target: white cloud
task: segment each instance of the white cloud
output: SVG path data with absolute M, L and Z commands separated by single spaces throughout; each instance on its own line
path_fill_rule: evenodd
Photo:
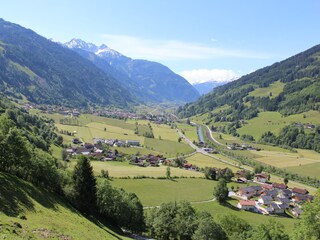
M 117 35 L 105 34 L 102 35 L 105 44 L 127 56 L 134 58 L 154 60 L 190 60 L 211 59 L 221 57 L 251 58 L 256 59 L 261 59 L 270 58 L 269 54 L 232 49 L 217 48 L 199 43 L 186 42 L 175 40 L 166 40 L 144 39 L 132 36 L 124 35 Z
M 193 70 L 189 70 L 181 72 L 180 71 L 180 75 L 187 79 L 191 84 L 207 82 L 215 81 L 220 82 L 228 82 L 236 79 L 240 77 L 240 74 L 232 70 L 220 69 L 197 69 Z

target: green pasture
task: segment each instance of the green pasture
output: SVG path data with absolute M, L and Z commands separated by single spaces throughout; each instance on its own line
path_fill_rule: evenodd
M 178 154 L 188 154 L 193 152 L 194 150 L 188 145 L 182 142 L 179 143 L 176 139 L 176 141 L 162 140 L 150 138 L 145 138 L 145 147 L 152 150 L 163 153 L 164 155 L 174 157 Z
M 244 134 L 248 134 L 253 136 L 257 140 L 259 140 L 262 134 L 268 131 L 270 131 L 276 134 L 279 134 L 280 130 L 287 125 L 291 124 L 295 122 L 300 122 L 305 124 L 307 123 L 320 124 L 320 112 L 316 111 L 309 111 L 304 113 L 292 115 L 285 117 L 283 117 L 280 113 L 276 112 L 263 112 L 259 113 L 258 117 L 252 119 L 247 121 L 247 124 L 236 130 L 240 135 Z
M 180 131 L 184 132 L 184 134 L 189 140 L 197 142 L 199 141 L 198 138 L 197 132 L 197 128 L 196 126 L 192 126 L 187 124 L 178 123 L 177 126 Z
M 224 168 L 229 168 L 234 172 L 239 170 L 239 168 L 237 168 L 231 165 L 227 164 L 208 156 L 204 155 L 200 153 L 197 153 L 185 159 L 188 161 L 188 162 L 201 168 L 209 167 Z M 233 160 L 223 158 L 224 156 L 217 154 L 214 155 L 214 156 L 219 158 L 224 159 L 231 162 Z
M 276 97 L 282 92 L 285 85 L 285 84 L 279 81 L 277 81 L 271 84 L 267 87 L 263 88 L 256 88 L 254 91 L 250 92 L 248 96 L 261 97 L 265 97 L 270 96 L 270 98 L 274 98 Z M 270 95 L 271 93 L 271 97 Z
M 281 168 L 293 167 L 303 165 L 308 165 L 314 163 L 320 163 L 320 154 L 310 150 L 306 150 L 298 149 L 298 153 L 285 152 L 275 151 L 268 151 L 262 150 L 254 153 L 259 156 L 254 159 L 258 161 L 269 165 L 270 165 Z
M 185 200 L 193 202 L 194 201 L 204 201 L 209 200 L 213 198 L 213 190 L 217 183 L 218 182 L 210 180 L 195 178 L 181 178 L 172 180 L 164 179 L 112 179 L 111 184 L 116 187 L 122 188 L 129 192 L 134 192 L 139 198 L 144 206 L 157 206 L 163 203 L 173 201 L 180 201 Z
M 173 129 L 169 126 L 164 124 L 153 124 L 153 123 L 151 124 L 153 131 L 154 136 L 157 140 L 158 139 L 161 137 L 161 139 L 165 140 L 176 141 L 178 140 L 179 136 L 175 129 Z
M 296 173 L 301 175 L 304 176 L 314 178 L 314 177 L 319 179 L 320 173 L 320 162 L 316 162 L 318 163 L 313 163 L 299 166 L 289 167 L 287 169 L 288 172 Z
M 91 221 L 58 196 L 41 188 L 37 188 L 31 184 L 11 175 L 0 172 L 0 190 L 1 194 L 0 201 L 0 224 L 1 222 L 0 236 L 4 239 L 64 239 L 118 239 L 129 239 L 124 237 L 120 236 L 111 229 L 104 225 L 98 220 L 91 217 Z M 21 229 L 14 225 L 16 222 L 21 224 Z M 21 216 L 26 216 L 25 221 L 20 218 Z
M 108 170 L 110 177 L 120 178 L 123 177 L 133 177 L 137 176 L 156 177 L 166 177 L 166 172 L 167 166 L 153 167 L 143 167 L 132 165 L 125 161 L 124 162 L 114 161 L 109 161 L 105 162 L 99 161 L 91 161 L 91 164 L 96 175 L 99 175 L 101 172 L 101 170 Z M 184 177 L 195 177 L 200 178 L 204 176 L 203 173 L 198 172 L 194 171 L 177 168 L 172 167 L 170 168 L 171 176 Z M 72 169 L 75 164 L 75 160 L 70 164 Z

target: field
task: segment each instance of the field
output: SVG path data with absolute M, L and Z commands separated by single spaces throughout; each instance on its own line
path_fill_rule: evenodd
M 102 224 L 96 219 L 91 218 L 92 221 L 89 220 L 59 197 L 43 189 L 34 187 L 33 185 L 22 180 L 4 173 L 0 173 L 0 224 L 1 222 L 0 235 L 1 239 L 42 239 L 46 238 L 55 239 L 111 239 L 127 239 L 119 235 L 115 232 Z M 15 222 L 21 224 L 21 228 L 14 226 Z M 20 219 L 21 216 L 26 216 L 25 220 Z
M 167 157 L 174 157 L 178 154 L 188 154 L 193 152 L 193 149 L 183 141 L 179 143 L 178 140 L 179 136 L 176 130 L 167 125 L 161 124 L 151 124 L 155 138 L 147 138 L 143 137 L 143 133 L 149 130 L 148 125 L 149 121 L 143 120 L 123 120 L 113 119 L 89 115 L 81 115 L 78 119 L 73 120 L 75 125 L 68 125 L 60 124 L 60 120 L 67 117 L 57 114 L 46 114 L 45 116 L 55 120 L 58 131 L 65 130 L 71 133 L 75 133 L 75 135 L 71 136 L 64 134 L 62 135 L 66 144 L 70 144 L 74 137 L 80 138 L 83 142 L 93 142 L 93 138 L 106 138 L 124 140 L 139 140 L 141 145 L 144 148 L 133 148 L 127 149 L 121 148 L 124 153 L 133 154 L 137 153 L 146 154 L 150 153 L 155 154 L 162 154 Z M 136 126 L 137 123 L 139 134 L 134 133 Z M 190 133 L 191 135 L 191 128 Z
M 213 198 L 212 191 L 217 182 L 209 180 L 204 179 L 182 178 L 180 179 L 174 179 L 172 180 L 164 179 L 113 179 L 111 182 L 112 185 L 116 187 L 125 189 L 127 191 L 136 193 L 139 198 L 144 206 L 157 206 L 165 202 L 187 200 L 192 202 L 195 201 L 205 201 Z
M 198 142 L 199 141 L 198 139 L 197 130 L 196 126 L 192 126 L 187 124 L 178 123 L 177 125 L 178 129 L 182 131 L 187 138 L 192 141 Z
M 320 168 L 320 162 L 316 163 L 313 163 L 300 166 L 288 167 L 287 170 L 288 172 L 297 173 L 303 176 L 314 178 L 314 177 L 319 178 Z
M 218 182 L 204 179 L 177 179 L 173 181 L 169 180 L 147 179 L 115 179 L 110 182 L 115 187 L 122 188 L 130 192 L 134 192 L 139 198 L 144 206 L 158 206 L 162 203 L 173 201 L 187 200 L 194 203 L 191 204 L 199 211 L 209 211 L 215 218 L 222 214 L 233 214 L 245 220 L 252 225 L 257 225 L 261 223 L 266 223 L 271 218 L 280 222 L 285 225 L 286 229 L 288 232 L 293 229 L 294 225 L 297 221 L 296 219 L 277 217 L 267 217 L 263 215 L 239 210 L 233 207 L 237 204 L 237 200 L 229 200 L 230 206 L 221 206 L 215 201 L 205 202 L 208 200 L 212 199 L 213 188 Z M 240 187 L 245 185 L 235 184 Z
M 258 152 L 255 152 L 255 154 L 260 156 L 255 159 L 258 161 L 274 166 L 281 168 L 294 167 L 296 166 L 307 165 L 314 163 L 320 163 L 320 157 L 319 159 L 320 154 L 310 150 L 305 150 L 299 149 L 297 153 L 286 152 L 272 151 L 267 151 L 263 150 Z
M 285 84 L 279 81 L 277 81 L 273 83 L 268 87 L 264 88 L 256 88 L 254 91 L 250 92 L 248 96 L 261 97 L 265 97 L 270 96 L 270 98 L 274 98 L 278 96 L 283 90 Z
M 136 176 L 157 177 L 166 177 L 166 166 L 154 167 L 141 167 L 129 164 L 128 162 L 110 161 L 105 162 L 97 161 L 91 161 L 91 165 L 93 166 L 94 173 L 98 176 L 101 172 L 101 170 L 108 170 L 110 177 L 118 178 L 125 177 L 130 177 L 132 178 Z M 194 171 L 177 168 L 172 167 L 170 168 L 171 176 L 184 177 L 193 177 L 202 178 L 204 177 L 203 173 L 198 172 Z M 70 167 L 73 168 L 75 164 L 75 161 L 71 161 Z
M 252 119 L 247 121 L 249 123 L 244 126 L 236 130 L 240 135 L 244 134 L 248 134 L 253 136 L 256 140 L 260 140 L 261 135 L 267 131 L 270 131 L 276 134 L 279 134 L 280 130 L 287 125 L 296 122 L 318 124 L 320 124 L 320 112 L 316 111 L 310 111 L 300 114 L 292 115 L 285 117 L 281 116 L 281 114 L 277 112 L 263 112 L 259 113 L 258 117 Z
M 145 144 L 146 148 L 163 153 L 165 155 L 170 157 L 174 157 L 178 155 L 176 154 L 188 154 L 193 152 L 194 150 L 188 145 L 182 142 L 165 140 L 154 139 L 150 138 L 146 138 L 145 140 Z
M 224 163 L 213 158 L 199 153 L 197 153 L 185 159 L 188 161 L 188 162 L 201 168 L 208 167 L 224 168 L 228 167 L 229 168 L 233 171 L 235 172 L 239 170 L 239 168 L 237 168 L 231 165 Z M 213 155 L 216 157 L 222 158 L 224 157 L 218 154 Z M 233 161 L 231 160 L 227 159 L 229 160 L 227 161 Z

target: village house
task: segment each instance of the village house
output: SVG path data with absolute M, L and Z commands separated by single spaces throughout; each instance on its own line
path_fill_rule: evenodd
M 268 196 L 260 196 L 258 200 L 259 203 L 264 205 L 268 205 L 272 203 L 273 199 L 271 196 L 267 195 Z
M 140 146 L 140 141 L 136 140 L 127 140 L 126 143 L 127 146 Z
M 286 189 L 287 187 L 285 184 L 281 183 L 272 183 L 272 186 L 277 189 Z
M 299 217 L 303 211 L 302 211 L 300 207 L 296 206 L 291 209 L 291 213 L 296 217 Z
M 306 189 L 294 188 L 292 190 L 293 195 L 298 194 L 304 195 L 309 193 Z
M 255 174 L 254 179 L 256 182 L 265 183 L 268 181 L 268 175 L 264 173 L 257 173 L 259 174 Z
M 255 211 L 256 213 L 257 209 L 256 206 L 256 202 L 252 200 L 240 200 L 238 204 L 237 205 L 238 208 L 244 210 L 251 211 Z
M 260 186 L 252 186 L 248 187 L 240 188 L 237 194 L 243 199 L 249 199 L 254 196 L 258 196 L 262 190 L 262 187 Z
M 286 207 L 282 205 L 279 205 L 275 203 L 271 203 L 266 209 L 266 211 L 270 213 L 270 214 L 274 213 L 275 214 L 283 214 L 285 211 Z
M 95 145 L 101 143 L 99 144 L 104 144 L 105 142 L 105 140 L 101 138 L 93 138 L 93 142 Z

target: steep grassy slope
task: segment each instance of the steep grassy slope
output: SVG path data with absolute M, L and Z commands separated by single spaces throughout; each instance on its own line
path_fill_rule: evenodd
M 304 112 L 310 110 L 320 110 L 320 44 L 306 51 L 282 61 L 256 71 L 226 85 L 217 88 L 212 92 L 202 97 L 194 103 L 188 104 L 178 110 L 181 116 L 187 117 L 211 111 L 227 104 L 231 106 L 230 110 L 212 115 L 232 121 L 236 119 L 249 119 L 255 117 L 259 111 L 278 111 L 285 115 L 287 115 Z
M 32 31 L 15 24 L 10 23 L 0 19 L 0 90 L 7 95 L 12 95 L 18 98 L 22 98 L 21 94 L 29 100 L 36 103 L 64 105 L 70 106 L 85 107 L 89 104 L 94 104 L 113 105 L 122 107 L 126 107 L 134 101 L 130 93 L 125 89 L 113 78 L 107 75 L 101 70 L 89 61 L 83 58 L 74 52 L 63 47 L 58 44 L 44 38 Z
M 31 184 L 10 175 L 0 172 L 0 238 L 7 239 L 45 239 L 43 238 L 71 240 L 72 239 L 128 239 L 119 235 L 109 228 L 105 226 L 95 218 L 86 218 L 60 198 L 42 189 L 35 187 Z

